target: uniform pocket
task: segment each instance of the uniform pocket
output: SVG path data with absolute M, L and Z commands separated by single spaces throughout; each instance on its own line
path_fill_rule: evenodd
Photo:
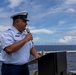
M 23 39 L 20 37 L 15 37 L 15 42 L 17 42 Z

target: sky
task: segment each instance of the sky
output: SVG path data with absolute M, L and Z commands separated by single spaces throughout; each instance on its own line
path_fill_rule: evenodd
M 76 0 L 0 0 L 0 34 L 6 29 L 10 27 L 12 24 L 12 19 L 9 17 L 18 12 L 24 11 L 27 11 L 28 13 L 28 18 L 30 21 L 28 22 L 28 26 L 27 26 L 30 30 L 31 34 L 32 32 L 33 37 L 33 41 L 35 45 L 76 45 Z

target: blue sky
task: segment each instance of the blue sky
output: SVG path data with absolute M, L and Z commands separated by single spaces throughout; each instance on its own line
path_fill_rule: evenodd
M 17 12 L 24 11 L 28 11 L 28 19 L 30 20 L 28 24 L 28 28 L 29 28 L 33 36 L 34 40 L 33 40 L 35 45 L 75 45 L 76 43 L 76 0 L 2 0 L 2 1 L 0 0 L 0 34 L 7 28 L 11 26 L 12 24 L 12 19 L 10 19 L 10 17 L 11 15 L 16 13 Z

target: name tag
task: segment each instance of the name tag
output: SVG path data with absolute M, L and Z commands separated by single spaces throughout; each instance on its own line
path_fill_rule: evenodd
M 20 37 L 20 35 L 15 35 L 15 37 Z

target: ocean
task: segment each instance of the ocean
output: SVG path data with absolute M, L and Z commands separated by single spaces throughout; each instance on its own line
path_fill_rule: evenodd
M 35 47 L 37 50 L 38 51 L 63 51 L 72 50 L 76 50 L 76 45 L 35 45 Z

